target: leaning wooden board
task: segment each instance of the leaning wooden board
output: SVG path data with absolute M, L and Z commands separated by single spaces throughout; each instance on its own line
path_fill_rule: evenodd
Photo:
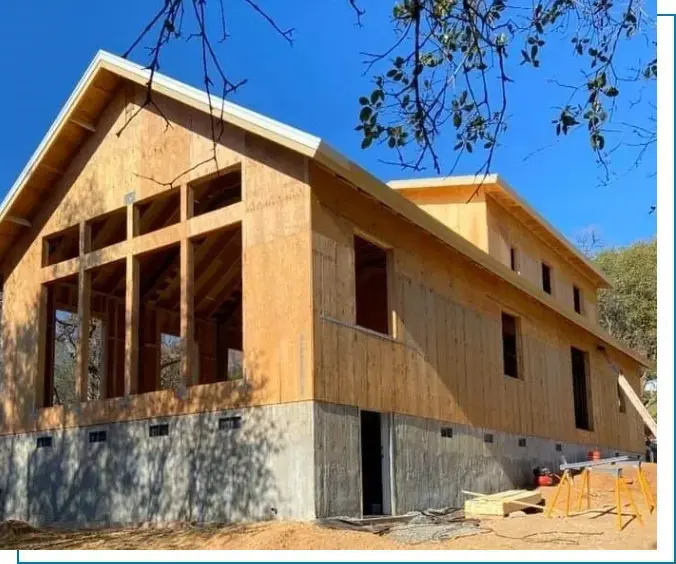
M 485 515 L 506 516 L 515 511 L 523 510 L 526 505 L 538 505 L 542 500 L 541 493 L 536 491 L 518 490 L 510 490 L 483 496 L 465 501 L 465 514 L 470 515 Z

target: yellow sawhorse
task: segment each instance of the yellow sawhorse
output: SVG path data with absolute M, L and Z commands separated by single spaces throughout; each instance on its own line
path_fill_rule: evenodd
M 634 511 L 634 515 L 643 527 L 643 519 L 635 503 L 633 496 L 620 467 L 614 467 L 606 469 L 599 468 L 600 471 L 615 473 L 615 494 L 617 521 L 618 529 L 621 530 L 623 526 L 622 517 L 622 492 L 624 491 Z M 571 494 L 575 487 L 573 477 L 569 469 L 565 469 L 553 498 L 546 513 L 547 517 L 551 517 L 561 492 L 565 487 L 566 493 L 565 515 L 570 516 Z M 582 511 L 582 503 L 585 498 L 587 509 L 591 509 L 590 496 L 590 483 L 591 467 L 582 468 L 581 477 L 582 481 L 578 497 L 577 511 Z M 638 480 L 642 495 L 650 513 L 656 508 L 656 503 L 642 469 L 640 461 L 637 461 Z

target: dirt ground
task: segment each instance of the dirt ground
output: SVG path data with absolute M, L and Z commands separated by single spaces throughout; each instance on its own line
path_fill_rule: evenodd
M 632 480 L 630 487 L 643 518 L 644 526 L 640 525 L 626 499 L 623 509 L 625 527 L 618 531 L 614 506 L 614 479 L 607 474 L 592 474 L 591 491 L 591 510 L 565 517 L 561 513 L 565 505 L 565 495 L 557 503 L 558 512 L 555 517 L 547 518 L 541 510 L 531 514 L 518 514 L 505 518 L 483 518 L 474 534 L 442 541 L 417 544 L 404 544 L 382 535 L 358 531 L 330 529 L 312 523 L 281 521 L 242 525 L 212 526 L 194 526 L 183 524 L 159 528 L 139 527 L 135 528 L 75 531 L 36 529 L 19 522 L 0 523 L 0 548 L 19 549 L 307 549 L 355 549 L 359 550 L 400 549 L 479 549 L 656 549 L 656 514 L 649 514 L 636 480 Z M 656 494 L 656 465 L 645 463 L 644 468 L 652 490 Z M 550 500 L 555 488 L 539 488 L 546 500 Z M 573 494 L 571 506 L 573 510 L 577 508 L 577 496 Z M 626 476 L 631 479 L 635 475 L 630 471 Z

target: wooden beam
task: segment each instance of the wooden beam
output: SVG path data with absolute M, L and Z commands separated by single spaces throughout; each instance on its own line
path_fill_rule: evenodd
M 29 229 L 32 225 L 31 222 L 23 218 L 11 215 L 5 216 L 5 220 L 11 223 L 24 227 L 29 227 Z
M 62 176 L 66 172 L 63 170 L 48 164 L 44 162 L 39 162 L 38 166 L 52 173 Z
M 657 438 L 657 426 L 655 421 L 650 414 L 623 374 L 619 371 L 618 376 L 618 382 L 622 390 L 639 414 L 645 425 L 648 428 L 655 438 Z
M 211 212 L 203 214 L 189 220 L 188 225 L 188 237 L 191 238 L 206 234 L 212 231 L 241 223 L 243 219 L 245 210 L 244 202 L 239 202 Z
M 138 372 L 139 298 L 139 289 L 140 285 L 139 274 L 139 259 L 129 254 L 126 258 L 126 283 L 125 306 L 125 340 L 124 395 L 128 396 L 137 393 L 138 385 Z
M 164 248 L 180 242 L 185 227 L 180 224 L 175 224 L 141 236 L 129 238 L 129 233 L 133 233 L 132 225 L 137 225 L 133 218 L 137 213 L 133 206 L 128 206 L 127 230 L 128 240 L 88 253 L 84 257 L 84 269 L 90 269 L 125 258 L 130 254 L 136 255 Z M 187 237 L 192 238 L 206 234 L 237 223 L 241 223 L 244 213 L 242 202 L 190 219 L 187 223 Z M 44 283 L 75 274 L 79 271 L 79 259 L 78 257 L 42 268 L 41 278 Z
M 88 131 L 92 133 L 96 132 L 96 127 L 92 124 L 86 121 L 74 118 L 71 117 L 69 120 L 71 123 Z
M 194 244 L 184 237 L 181 241 L 180 260 L 180 275 L 181 279 L 180 294 L 180 306 L 181 360 L 181 380 L 187 386 L 194 384 L 195 348 L 194 343 Z
M 88 379 L 88 370 L 90 349 L 89 344 L 91 293 L 91 273 L 83 270 L 80 274 L 78 281 L 78 326 L 76 346 L 75 389 L 77 400 L 83 403 L 87 401 Z

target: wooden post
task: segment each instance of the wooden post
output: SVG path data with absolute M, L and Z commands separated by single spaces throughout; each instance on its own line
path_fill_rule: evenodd
M 89 344 L 91 297 L 91 274 L 84 269 L 84 256 L 90 249 L 90 232 L 89 225 L 85 222 L 81 222 L 79 226 L 79 266 L 78 289 L 78 309 L 77 313 L 78 325 L 76 348 L 75 387 L 75 396 L 79 402 L 86 402 L 88 398 L 88 390 Z
M 180 293 L 180 317 L 181 349 L 182 353 L 181 360 L 181 380 L 187 386 L 194 384 L 194 326 L 194 244 L 185 237 L 181 240 L 180 257 L 180 276 L 181 280 Z
M 124 395 L 137 394 L 138 378 L 138 345 L 139 303 L 139 266 L 138 259 L 132 255 L 128 255 L 126 259 L 126 282 L 125 305 L 125 340 Z
M 182 223 L 180 246 L 180 315 L 181 359 L 181 381 L 186 387 L 195 384 L 194 379 L 195 353 L 194 302 L 194 245 L 188 238 L 188 220 L 192 218 L 194 207 L 193 189 L 185 183 L 181 188 L 180 218 Z
M 75 374 L 76 398 L 81 402 L 86 402 L 88 398 L 88 388 L 89 343 L 91 294 L 91 274 L 81 268 L 78 280 L 78 326 L 76 348 L 76 367 Z

